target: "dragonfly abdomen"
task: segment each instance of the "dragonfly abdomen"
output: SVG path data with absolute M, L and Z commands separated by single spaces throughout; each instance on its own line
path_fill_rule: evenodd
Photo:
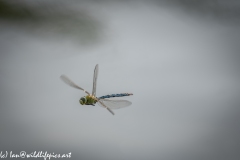
M 119 94 L 115 94 L 107 95 L 99 97 L 98 98 L 98 99 L 102 99 L 116 97 L 120 97 L 134 95 L 131 93 L 121 93 Z

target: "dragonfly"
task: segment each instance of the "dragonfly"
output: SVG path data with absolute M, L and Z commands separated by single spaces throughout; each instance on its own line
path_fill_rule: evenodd
M 99 70 L 98 63 L 95 67 L 94 71 L 93 80 L 93 86 L 91 95 L 88 91 L 87 91 L 80 87 L 71 80 L 65 75 L 61 75 L 60 77 L 65 83 L 74 88 L 81 90 L 87 94 L 86 96 L 82 97 L 79 99 L 79 103 L 82 105 L 91 105 L 95 106 L 96 103 L 100 106 L 106 109 L 113 115 L 114 115 L 114 111 L 113 113 L 112 109 L 117 109 L 129 106 L 132 104 L 130 101 L 124 100 L 115 100 L 110 98 L 117 97 L 121 97 L 134 95 L 131 93 L 127 93 L 113 94 L 97 97 L 96 96 L 96 89 L 97 85 L 98 71 Z

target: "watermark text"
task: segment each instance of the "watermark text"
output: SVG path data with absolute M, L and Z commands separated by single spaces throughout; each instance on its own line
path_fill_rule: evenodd
M 37 151 L 39 152 L 35 151 L 30 153 L 26 153 L 25 151 L 21 151 L 20 153 L 13 153 L 11 150 L 10 152 L 6 151 L 1 151 L 0 153 L 0 157 L 1 159 L 6 158 L 43 158 L 45 160 L 50 160 L 52 158 L 71 158 L 71 152 L 70 152 L 66 154 L 57 154 L 53 152 L 54 153 L 48 153 L 47 151 L 43 152 L 44 151 Z

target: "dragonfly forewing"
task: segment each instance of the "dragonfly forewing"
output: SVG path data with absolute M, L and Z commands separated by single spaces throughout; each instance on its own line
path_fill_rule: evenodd
M 100 101 L 98 101 L 98 103 L 101 107 L 105 108 L 111 113 L 114 115 L 114 112 L 107 106 L 102 102 Z
M 90 93 L 86 91 L 82 88 L 77 85 L 65 75 L 61 75 L 60 77 L 65 83 L 74 88 L 79 89 L 83 91 L 89 95 Z
M 98 64 L 95 66 L 93 78 L 93 82 L 92 95 L 95 96 L 96 94 L 96 87 L 97 83 L 98 71 Z

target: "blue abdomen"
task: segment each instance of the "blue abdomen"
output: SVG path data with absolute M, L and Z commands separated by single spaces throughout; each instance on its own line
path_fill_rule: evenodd
M 120 97 L 134 95 L 131 93 L 121 93 L 119 94 L 115 94 L 107 95 L 99 97 L 98 98 L 98 99 L 102 99 L 116 97 Z

